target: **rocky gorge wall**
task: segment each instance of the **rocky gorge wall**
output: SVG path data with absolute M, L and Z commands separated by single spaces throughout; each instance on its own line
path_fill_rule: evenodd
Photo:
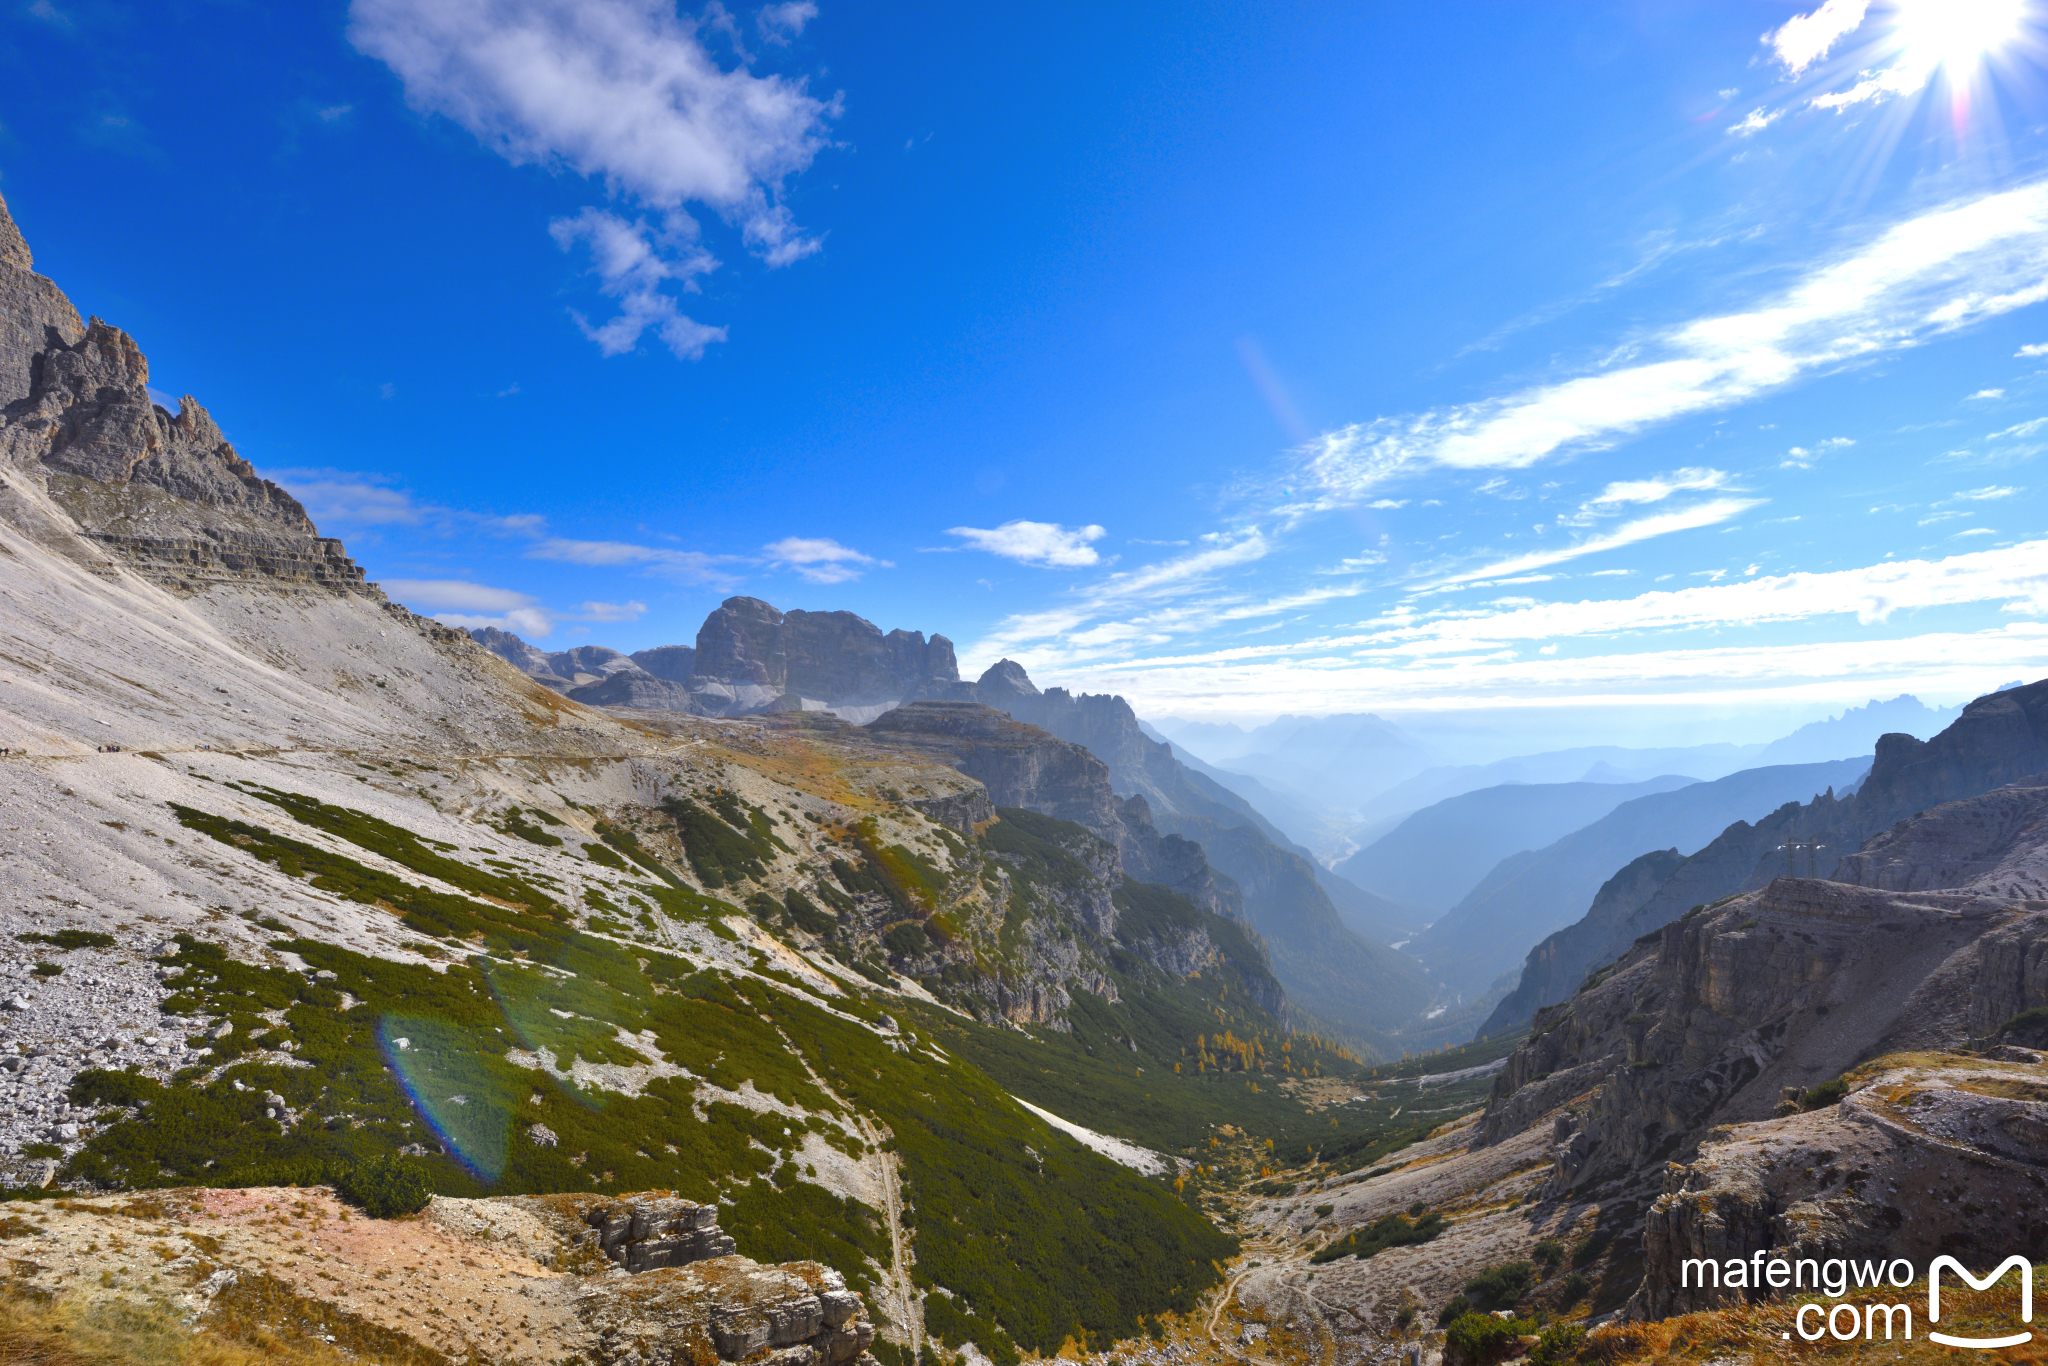
M 1476 1149 L 1545 1131 L 1552 1155 L 1541 1198 L 1643 1205 L 1647 1212 L 1638 1236 L 1645 1272 L 1634 1310 L 1655 1318 L 1729 1302 L 1728 1293 L 1680 1293 L 1679 1262 L 1696 1257 L 1877 1253 L 1909 1257 L 2016 1236 L 2037 1254 L 2048 1249 L 2048 1070 L 2027 1050 L 1984 1051 L 1983 1039 L 2048 1002 L 2048 903 L 2034 895 L 2048 844 L 2048 780 L 2038 777 L 1911 815 L 1843 861 L 1840 880 L 1785 878 L 1683 916 L 1645 937 L 1564 1004 L 1538 1011 L 1530 1038 L 1506 1060 L 1473 1140 Z

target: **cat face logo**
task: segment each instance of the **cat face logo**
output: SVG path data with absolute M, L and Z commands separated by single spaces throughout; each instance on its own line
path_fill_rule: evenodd
M 1928 1312 L 1930 1324 L 1940 1322 L 1940 1278 L 1943 1267 L 1951 1269 L 1974 1290 L 1988 1290 L 2009 1271 L 2016 1269 L 2021 1273 L 2021 1320 L 2031 1323 L 2032 1293 L 2032 1266 L 2024 1256 L 2014 1255 L 2002 1263 L 1991 1273 L 1981 1279 L 1973 1275 L 1955 1258 L 1944 1255 L 1931 1262 L 1928 1274 Z M 1991 1350 L 2020 1345 L 2032 1340 L 2031 1330 L 1996 1338 L 1964 1338 L 1930 1330 L 1929 1337 L 1934 1342 L 1947 1346 L 1980 1350 Z

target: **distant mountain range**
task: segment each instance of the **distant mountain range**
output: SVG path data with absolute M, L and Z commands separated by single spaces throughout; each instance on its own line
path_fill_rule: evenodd
M 1432 920 L 1460 901 L 1502 859 L 1518 852 L 1542 847 L 1606 815 L 1627 800 L 1689 786 L 1697 780 L 1676 774 L 1637 782 L 1508 783 L 1461 794 L 1415 812 L 1367 848 L 1336 866 L 1336 872 L 1363 888 L 1424 911 Z
M 1954 722 L 1926 742 L 1901 732 L 1881 737 L 1873 761 L 1849 761 L 1868 768 L 1868 777 L 1852 788 L 1836 780 L 1805 804 L 1789 799 L 1774 809 L 1760 801 L 1750 806 L 1752 817 L 1729 824 L 1710 844 L 1653 876 L 1633 876 L 1627 867 L 1604 887 L 1585 915 L 1532 948 L 1516 987 L 1501 1003 L 1483 1029 L 1492 1033 L 1517 1026 L 1543 1006 L 1569 998 L 1589 971 L 1611 961 L 1637 938 L 1666 926 L 1692 909 L 1744 891 L 1761 889 L 1779 877 L 1828 878 L 1861 844 L 1907 816 L 1947 802 L 1976 795 L 2048 769 L 2048 683 L 2002 689 L 1969 703 Z M 1790 775 L 1848 766 L 1839 765 L 1755 771 Z
M 1672 774 L 1710 781 L 1749 768 L 1811 763 L 1868 755 L 1885 732 L 1930 737 L 1959 715 L 1960 708 L 1933 708 L 1906 694 L 1886 701 L 1874 701 L 1800 728 L 1768 744 L 1715 743 L 1673 747 L 1582 746 L 1517 755 L 1483 763 L 1446 764 L 1434 746 L 1395 723 L 1368 713 L 1317 718 L 1287 715 L 1249 731 L 1232 724 L 1165 718 L 1153 723 L 1156 736 L 1176 744 L 1185 759 L 1201 758 L 1210 777 L 1251 800 L 1287 833 L 1333 867 L 1383 838 L 1411 814 L 1451 797 L 1503 784 L 1634 783 Z
M 1622 803 L 1605 816 L 1539 850 L 1519 852 L 1498 862 L 1458 904 L 1406 946 L 1445 982 L 1470 997 L 1482 996 L 1502 975 L 1514 972 L 1530 945 L 1578 918 L 1613 872 L 1646 850 L 1675 847 L 1684 853 L 1702 848 L 1732 823 L 1830 789 L 1848 788 L 1870 767 L 1868 758 L 1822 764 L 1754 769 Z

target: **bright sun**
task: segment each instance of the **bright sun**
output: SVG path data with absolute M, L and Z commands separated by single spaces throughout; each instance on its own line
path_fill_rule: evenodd
M 2027 0 L 1896 0 L 1894 38 L 1902 50 L 1905 65 L 1925 71 L 1941 66 L 1951 79 L 1964 78 L 1988 55 L 2018 36 Z

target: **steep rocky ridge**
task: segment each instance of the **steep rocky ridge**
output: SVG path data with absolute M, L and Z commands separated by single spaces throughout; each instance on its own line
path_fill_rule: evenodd
M 1851 796 L 1838 797 L 1831 787 L 1805 803 L 1789 801 L 1753 823 L 1739 819 L 1678 866 L 1651 896 L 1620 920 L 1590 914 L 1538 948 L 1544 956 L 1533 979 L 1525 965 L 1525 981 L 1484 1026 L 1489 1032 L 1513 1026 L 1537 1006 L 1563 999 L 1591 969 L 1616 957 L 1633 939 L 1661 928 L 1690 908 L 1764 885 L 1779 875 L 1825 877 L 1861 843 L 1901 819 L 1950 800 L 1977 794 L 2048 768 L 2048 683 L 2038 683 L 1976 698 L 1950 725 L 1926 742 L 1902 733 L 1881 737 L 1868 774 Z
M 1234 882 L 1243 896 L 1244 917 L 1264 938 L 1273 956 L 1274 968 L 1296 1005 L 1334 1029 L 1382 1047 L 1407 1048 L 1430 1037 L 1426 1014 L 1442 995 L 1409 958 L 1352 930 L 1339 915 L 1325 882 L 1343 888 L 1343 880 L 1324 872 L 1240 797 L 1182 764 L 1170 745 L 1150 739 L 1122 696 L 1073 694 L 1061 687 L 1040 691 L 1015 661 L 1003 660 L 989 668 L 972 686 L 980 701 L 1083 747 L 1101 759 L 1116 791 L 1144 798 L 1156 827 L 1198 843 L 1212 865 Z
M 82 327 L 53 284 L 32 272 L 29 254 L 4 205 L 0 205 L 0 310 L 7 318 L 0 328 L 0 463 L 17 477 L 8 481 L 51 516 L 157 582 L 190 593 L 207 583 L 256 581 L 363 592 L 363 575 L 333 539 L 321 538 L 298 502 L 240 457 L 208 414 L 188 395 L 175 416 L 156 406 L 147 393 L 148 365 L 129 336 L 95 318 Z
M 2048 840 L 2048 787 L 2039 778 L 1915 815 L 1872 842 L 1848 871 L 1881 885 L 1782 877 L 1715 907 L 1696 910 L 1650 934 L 1565 1004 L 1539 1011 L 1531 1038 L 1504 1067 L 1474 1141 L 1483 1147 L 1547 1124 L 1556 1144 L 1545 1196 L 1651 1199 L 1642 1311 L 1660 1315 L 1704 1303 L 1677 1296 L 1675 1252 L 1719 1257 L 1775 1245 L 1828 1255 L 1897 1247 L 1888 1256 L 1997 1233 L 2036 1248 L 2048 1238 L 2048 1222 L 1961 1230 L 1953 1219 L 1905 1222 L 1893 1193 L 1926 1186 L 1928 1157 L 1971 1194 L 1943 1186 L 1948 1203 L 1990 1209 L 1991 1188 L 2008 1189 L 2013 1142 L 2026 1163 L 2042 1161 L 2029 1125 L 2048 1115 L 2048 1088 L 2035 1083 L 1980 1104 L 1934 1076 L 1953 1064 L 1909 1058 L 1887 1066 L 1917 1071 L 1822 1120 L 1773 1121 L 1795 1099 L 1870 1060 L 1960 1049 L 2048 1000 L 2040 965 L 2048 937 L 2048 903 L 2007 894 L 2017 868 L 2038 864 Z M 1910 892 L 1880 884 L 1933 881 L 1942 867 L 1968 879 Z M 1742 1161 L 1773 1142 L 1797 1143 L 1759 1170 Z M 1728 1149 L 1720 1127 L 1773 1125 Z M 2034 1191 L 2023 1208 L 2039 1206 L 2039 1176 L 2018 1182 Z M 1884 1107 L 1903 1108 L 1909 1124 L 1887 1122 Z M 1857 1080 L 1874 1085 L 1884 1064 Z M 1776 1184 L 1785 1204 L 1762 1193 Z M 1916 1109 L 1911 1092 L 1932 1097 Z
M 54 347 L 76 345 L 83 337 L 86 327 L 66 296 L 52 281 L 34 272 L 32 252 L 5 204 L 0 198 L 0 409 L 26 398 L 32 389 L 34 358 Z

